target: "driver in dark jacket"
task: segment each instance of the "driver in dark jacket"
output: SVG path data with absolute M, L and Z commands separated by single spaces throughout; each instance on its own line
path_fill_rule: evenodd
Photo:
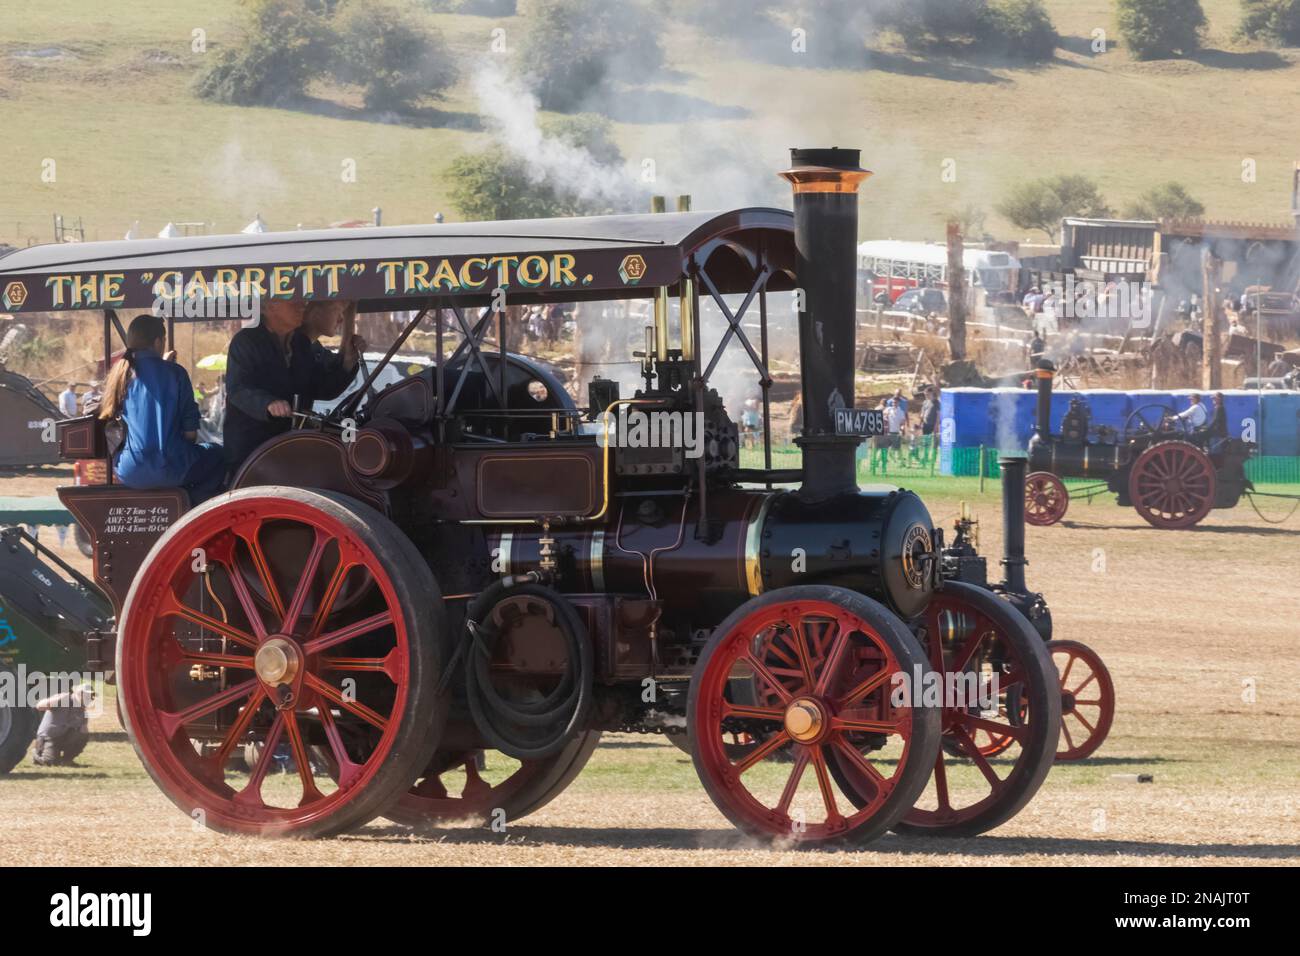
M 334 398 L 341 394 L 353 379 L 358 360 L 366 345 L 361 336 L 353 334 L 337 353 L 316 345 L 302 330 L 304 302 L 264 301 L 261 305 L 261 320 L 256 326 L 239 331 L 231 341 L 228 351 L 226 377 L 227 405 L 223 436 L 227 460 L 232 474 L 261 443 L 290 429 L 293 412 L 309 410 L 314 401 Z

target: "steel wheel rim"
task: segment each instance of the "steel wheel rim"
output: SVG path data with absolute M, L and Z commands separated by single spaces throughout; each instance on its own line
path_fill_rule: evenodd
M 889 701 L 894 675 L 902 672 L 886 641 L 864 619 L 830 601 L 800 599 L 761 608 L 738 623 L 714 649 L 701 676 L 694 723 L 697 765 L 726 797 L 728 816 L 750 832 L 802 842 L 819 842 L 848 835 L 871 819 L 894 791 L 910 756 L 913 721 L 910 707 L 893 707 Z M 756 685 L 779 698 L 778 706 L 742 705 L 727 700 L 727 688 L 738 665 L 748 666 Z M 842 792 L 837 799 L 829 763 L 833 759 L 846 762 L 872 783 L 873 794 L 858 807 Z M 902 747 L 892 774 L 886 776 L 851 737 L 870 733 L 894 738 Z M 823 731 L 803 744 L 792 737 L 787 715 L 797 703 L 820 709 Z M 799 789 L 807 777 L 813 778 L 826 817 L 813 823 L 790 812 Z M 775 765 L 775 781 L 785 780 L 775 805 L 755 795 L 744 777 L 763 764 Z M 736 719 L 761 723 L 758 746 L 739 754 L 729 750 L 727 724 Z M 778 753 L 793 750 L 793 762 L 780 762 Z M 855 667 L 854 658 L 863 656 L 877 658 Z
M 932 780 L 936 804 L 934 808 L 915 807 L 902 819 L 905 824 L 926 828 L 953 827 L 967 822 L 990 810 L 1016 785 L 1018 778 L 1033 771 L 1031 755 L 1024 745 L 1030 740 L 1033 717 L 1024 689 L 1029 679 L 1028 663 L 1020 659 L 1011 642 L 998 637 L 999 626 L 983 612 L 961 600 L 939 593 L 933 598 L 924 615 L 927 651 L 933 668 L 946 679 L 948 672 L 964 672 L 971 660 L 996 642 L 1012 660 L 1006 672 L 998 675 L 999 705 L 996 717 L 973 714 L 971 708 L 951 706 L 945 699 L 942 720 L 944 745 L 937 756 Z M 956 759 L 944 752 L 950 747 L 960 752 L 977 770 L 989 792 L 975 801 L 958 805 L 949 775 L 950 760 Z M 940 641 L 933 638 L 944 627 L 944 614 L 964 615 L 969 621 L 969 636 L 946 658 Z M 1017 748 L 1011 757 L 1011 769 L 1001 777 L 990 759 Z M 982 753 L 979 742 L 981 731 L 997 748 L 990 754 Z
M 1179 529 L 1194 526 L 1211 510 L 1215 491 L 1215 475 L 1211 463 L 1200 449 L 1184 443 L 1170 442 L 1155 445 L 1143 452 L 1134 464 L 1130 478 L 1130 499 L 1143 518 L 1156 527 Z
M 1057 667 L 1063 701 L 1061 723 L 1061 735 L 1056 757 L 1057 761 L 1072 761 L 1084 759 L 1096 751 L 1108 736 L 1115 710 L 1115 694 L 1112 680 L 1099 655 L 1088 646 L 1072 641 L 1051 641 L 1047 646 Z M 1064 667 L 1057 658 L 1065 656 Z M 1080 661 L 1085 670 L 1080 674 Z
M 329 817 L 362 794 L 392 752 L 410 692 L 407 665 L 412 643 L 394 584 L 377 555 L 336 517 L 291 498 L 263 498 L 205 512 L 145 565 L 133 588 L 132 613 L 122 634 L 121 698 L 133 740 L 149 772 L 171 798 L 215 828 L 274 835 L 300 829 Z M 260 539 L 265 526 L 277 521 L 309 531 L 312 542 L 299 568 L 298 582 L 286 599 L 276 570 L 266 565 Z M 300 669 L 291 706 L 275 709 L 272 689 L 255 668 L 255 653 L 274 639 L 298 648 Z M 383 610 L 355 620 L 339 621 L 328 603 L 359 570 L 368 576 Z M 229 609 L 204 612 L 188 604 L 190 585 L 200 580 L 193 552 L 201 547 L 213 577 L 225 568 L 224 582 L 236 599 Z M 268 805 L 262 792 L 276 755 L 286 746 L 293 758 L 302 800 L 295 806 Z M 180 670 L 196 666 L 214 668 L 225 680 L 226 687 L 182 708 L 171 693 Z M 240 705 L 216 749 L 207 757 L 198 756 L 185 727 L 230 705 Z M 250 739 L 262 743 L 262 756 L 239 789 L 226 782 L 225 758 Z M 275 613 L 267 615 L 249 589 L 237 564 L 241 550 L 269 575 L 262 582 L 276 594 Z M 391 702 L 377 710 L 359 690 L 354 697 L 334 684 L 338 673 L 372 684 L 392 683 Z M 333 775 L 314 775 L 309 756 L 314 723 L 335 763 Z M 206 636 L 198 651 L 165 633 L 173 620 L 201 626 Z M 340 655 L 357 638 L 378 638 L 389 650 L 384 656 L 348 657 Z M 321 602 L 311 619 L 294 612 L 304 606 L 308 592 L 321 584 Z M 359 752 L 355 723 L 372 727 L 369 753 Z M 243 626 L 222 622 L 221 615 L 238 609 Z M 214 652 L 212 635 L 222 635 L 224 647 Z M 320 787 L 332 778 L 335 789 L 327 794 Z

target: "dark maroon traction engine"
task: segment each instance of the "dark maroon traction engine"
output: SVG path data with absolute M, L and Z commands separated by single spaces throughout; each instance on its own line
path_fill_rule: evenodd
M 722 813 L 751 835 L 810 843 L 868 840 L 888 830 L 967 836 L 1000 825 L 1023 807 L 1044 780 L 1056 750 L 1061 713 L 1056 671 L 1029 619 L 992 590 L 948 578 L 941 540 L 921 499 L 906 491 L 860 492 L 854 456 L 869 415 L 853 414 L 854 266 L 860 169 L 857 150 L 793 151 L 794 214 L 772 209 L 181 240 L 101 250 L 107 268 L 133 270 L 314 269 L 302 263 L 352 261 L 333 294 L 360 300 L 362 311 L 419 308 L 389 356 L 428 314 L 437 315 L 438 365 L 363 401 L 366 387 L 328 419 L 304 414 L 295 430 L 266 444 L 240 469 L 231 492 L 191 510 L 180 491 L 136 492 L 115 485 L 64 490 L 64 499 L 95 539 L 96 579 L 118 610 L 116 633 L 91 635 L 102 659 L 112 645 L 127 731 L 149 773 L 177 805 L 219 831 L 315 837 L 352 829 L 379 815 L 415 827 L 494 817 L 513 822 L 551 800 L 577 776 L 604 730 L 666 733 L 689 750 L 702 783 Z M 482 346 L 496 315 L 479 278 L 496 263 L 517 278 L 506 291 L 512 303 L 652 298 L 654 321 L 642 359 L 645 385 L 629 398 L 599 378 L 581 410 L 539 366 Z M 805 422 L 799 471 L 760 469 L 740 468 L 735 426 L 709 380 L 729 343 L 747 351 L 767 397 L 767 294 L 798 289 Z M 624 413 L 696 413 L 705 424 L 704 454 L 600 441 L 600 421 Z M 706 294 L 728 323 L 711 357 L 703 349 L 700 302 Z M 0 262 L 0 276 L 67 270 L 67 265 Z M 97 443 L 89 426 L 64 436 L 81 458 Z M 445 315 L 463 335 L 450 357 L 442 353 Z M 93 243 L 76 247 L 81 271 L 101 253 Z M 761 339 L 751 343 L 744 321 L 757 304 Z

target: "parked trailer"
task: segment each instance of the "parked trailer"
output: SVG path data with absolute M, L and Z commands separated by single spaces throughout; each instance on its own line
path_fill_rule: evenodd
M 302 301 L 326 296 L 358 301 L 360 312 L 416 310 L 384 362 L 429 315 L 438 315 L 435 366 L 383 390 L 360 412 L 351 400 L 327 416 L 299 413 L 294 429 L 263 444 L 236 473 L 231 491 L 194 508 L 180 489 L 62 488 L 59 494 L 94 540 L 94 580 L 115 607 L 116 675 L 127 731 L 147 771 L 180 809 L 218 831 L 310 838 L 345 832 L 379 815 L 420 827 L 503 812 L 513 821 L 549 802 L 575 778 L 605 731 L 686 732 L 697 775 L 722 814 L 748 834 L 806 844 L 860 843 L 891 829 L 938 835 L 979 834 L 1012 818 L 1042 785 L 1058 745 L 1062 696 L 1047 648 L 1027 617 L 997 593 L 944 574 L 942 534 L 915 493 L 857 488 L 855 446 L 882 426 L 878 413 L 852 410 L 857 186 L 866 176 L 855 149 L 793 151 L 794 208 L 407 227 L 33 248 L 5 258 L 0 280 L 25 283 L 32 309 L 58 309 L 59 277 L 77 273 L 77 288 L 111 289 L 104 336 L 110 349 L 117 310 L 151 305 L 154 276 L 253 276 Z M 593 381 L 585 408 L 481 343 L 506 317 L 492 310 L 494 285 L 516 303 L 652 299 L 639 390 L 623 399 L 615 382 Z M 765 394 L 771 384 L 765 334 L 754 343 L 744 325 L 756 307 L 765 333 L 768 292 L 801 289 L 802 468 L 740 468 L 736 427 L 710 380 L 729 343 L 747 352 Z M 635 413 L 693 414 L 704 424 L 703 454 L 609 440 L 605 424 Z M 995 700 L 990 708 L 921 692 L 973 673 Z M 98 421 L 65 424 L 64 451 L 77 458 L 104 446 Z M 702 349 L 700 301 L 708 297 L 728 324 L 712 354 Z M 477 769 L 484 750 L 511 756 L 517 769 L 488 780 Z M 1013 741 L 993 765 L 973 739 L 982 732 Z M 297 774 L 266 776 L 276 752 L 290 755 Z M 462 333 L 447 355 L 443 316 Z M 255 759 L 246 773 L 229 759 L 241 748 Z M 769 400 L 764 401 L 764 454 L 770 464 Z M 947 787 L 962 764 L 976 785 Z

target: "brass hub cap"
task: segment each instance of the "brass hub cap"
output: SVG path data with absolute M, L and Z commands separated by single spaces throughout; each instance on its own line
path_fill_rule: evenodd
M 811 699 L 800 699 L 792 702 L 787 708 L 784 718 L 784 725 L 787 732 L 793 739 L 801 743 L 806 743 L 816 739 L 821 733 L 826 722 L 824 713 L 820 705 Z
M 287 684 L 293 681 L 300 669 L 302 660 L 301 652 L 293 642 L 281 637 L 272 637 L 258 647 L 254 660 L 254 668 L 257 675 L 265 684 L 274 685 Z

